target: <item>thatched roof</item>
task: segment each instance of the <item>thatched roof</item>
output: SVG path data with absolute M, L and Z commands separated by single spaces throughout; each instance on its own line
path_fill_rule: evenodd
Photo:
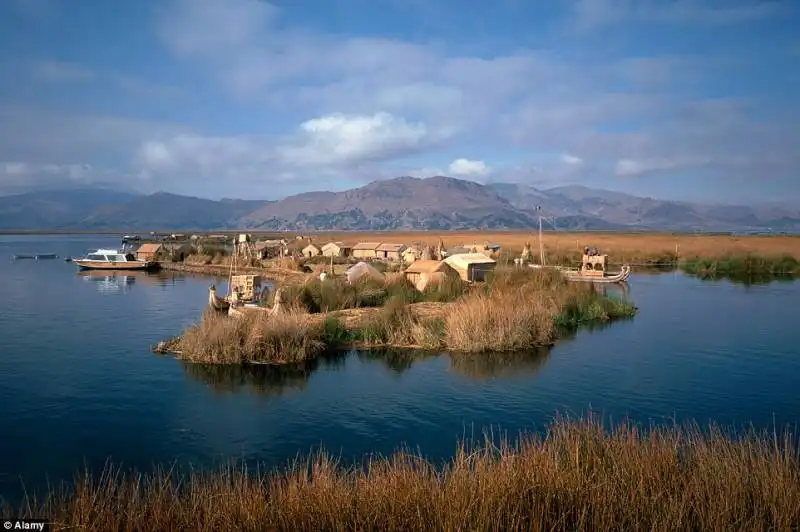
M 162 247 L 162 245 L 158 243 L 146 243 L 137 248 L 137 253 L 157 253 Z
M 381 242 L 360 242 L 353 246 L 353 250 L 369 250 L 373 251 L 377 250 L 380 245 L 381 247 Z
M 446 263 L 455 268 L 463 270 L 474 264 L 496 264 L 495 260 L 481 253 L 464 253 L 462 254 L 457 254 L 449 256 L 445 259 Z
M 407 247 L 403 244 L 387 243 L 381 243 L 377 248 L 378 251 L 391 252 L 400 252 L 404 251 Z
M 449 268 L 449 265 L 443 261 L 433 260 L 417 260 L 405 269 L 405 273 L 431 273 L 439 271 L 445 268 Z

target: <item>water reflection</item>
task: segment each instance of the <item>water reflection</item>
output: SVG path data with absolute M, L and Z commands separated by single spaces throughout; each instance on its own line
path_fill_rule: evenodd
M 456 373 L 477 381 L 501 378 L 511 378 L 527 376 L 531 376 L 539 372 L 547 361 L 550 353 L 550 348 L 542 347 L 530 351 L 513 353 L 469 354 L 449 354 L 450 369 Z
M 373 349 L 371 350 L 358 351 L 356 355 L 361 362 L 378 362 L 382 363 L 397 374 L 401 374 L 412 367 L 415 362 L 438 355 L 438 353 L 407 349 Z
M 296 365 L 275 366 L 258 364 L 254 365 L 236 365 L 202 364 L 180 361 L 181 365 L 188 376 L 195 380 L 205 384 L 214 391 L 220 393 L 240 393 L 244 391 L 250 391 L 260 396 L 271 397 L 282 396 L 286 391 L 297 390 L 304 390 L 311 375 L 319 369 L 333 369 L 341 366 L 345 356 L 341 354 L 331 354 L 320 358 Z
M 332 353 L 301 364 L 280 366 L 262 365 L 230 365 L 202 364 L 179 361 L 186 374 L 194 380 L 204 383 L 215 392 L 224 393 L 252 392 L 259 396 L 276 397 L 293 390 L 304 391 L 312 374 L 319 370 L 335 370 L 344 368 L 348 357 L 355 357 L 359 363 L 380 363 L 400 376 L 415 364 L 441 356 L 449 357 L 450 371 L 476 381 L 527 376 L 537 374 L 548 360 L 550 348 L 539 348 L 520 353 L 462 354 L 441 354 L 411 350 L 389 349 Z
M 168 287 L 185 281 L 184 276 L 173 272 L 116 271 L 98 270 L 86 270 L 80 271 L 76 274 L 88 282 L 96 283 L 96 287 L 99 293 L 106 294 L 124 293 L 130 290 L 132 286 L 138 282 L 163 287 Z
M 103 275 L 82 275 L 89 272 L 80 272 L 81 276 L 86 281 L 95 283 L 97 291 L 104 295 L 107 295 L 128 292 L 136 280 L 134 276 L 115 273 L 101 272 L 90 272 L 94 274 L 101 273 Z

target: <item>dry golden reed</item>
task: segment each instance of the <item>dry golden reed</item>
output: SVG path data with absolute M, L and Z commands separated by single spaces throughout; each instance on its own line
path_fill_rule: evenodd
M 289 530 L 293 531 L 342 530 L 537 530 L 560 531 L 591 530 L 705 530 L 790 531 L 800 527 L 800 461 L 792 437 L 752 432 L 733 439 L 717 428 L 702 431 L 695 426 L 661 427 L 647 431 L 624 423 L 607 433 L 598 421 L 590 418 L 580 421 L 556 420 L 544 437 L 526 436 L 513 443 L 487 443 L 473 448 L 463 444 L 449 463 L 441 468 L 412 453 L 398 452 L 389 458 L 374 458 L 362 467 L 345 468 L 324 452 L 275 472 L 261 473 L 232 465 L 216 472 L 183 474 L 163 470 L 150 475 L 126 474 L 111 466 L 99 477 L 79 476 L 74 485 L 27 504 L 18 515 L 50 518 L 59 529 L 151 531 L 172 530 Z

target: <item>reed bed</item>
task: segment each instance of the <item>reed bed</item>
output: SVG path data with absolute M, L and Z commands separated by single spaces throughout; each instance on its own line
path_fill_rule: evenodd
M 489 278 L 485 286 L 454 303 L 446 316 L 444 345 L 450 350 L 462 352 L 479 352 L 486 351 L 501 352 L 525 350 L 535 346 L 550 345 L 565 330 L 574 329 L 587 322 L 603 321 L 634 316 L 636 309 L 630 302 L 605 296 L 597 292 L 592 284 L 579 284 L 567 282 L 559 273 L 548 270 L 512 270 L 498 270 Z
M 786 254 L 800 260 L 800 236 L 728 235 L 652 233 L 546 231 L 542 240 L 550 264 L 560 255 L 577 256 L 584 246 L 593 246 L 610 255 L 610 259 L 616 263 L 629 262 L 633 263 L 673 257 L 681 259 L 704 258 L 712 259 L 753 254 L 774 257 Z M 538 236 L 536 231 L 408 231 L 319 233 L 319 241 L 376 241 L 407 244 L 418 243 L 435 246 L 441 237 L 447 246 L 482 244 L 487 241 L 501 245 L 503 250 L 521 251 L 527 242 L 533 246 L 534 255 L 538 256 Z
M 634 316 L 636 309 L 630 302 L 614 299 L 598 293 L 591 284 L 568 283 L 558 273 L 548 270 L 497 270 L 483 285 L 467 290 L 454 302 L 420 301 L 432 294 L 455 294 L 454 289 L 443 286 L 427 294 L 418 292 L 402 278 L 392 279 L 383 286 L 362 288 L 317 281 L 306 283 L 300 292 L 290 293 L 287 311 L 273 316 L 263 312 L 253 312 L 236 319 L 207 312 L 198 324 L 190 328 L 167 348 L 189 361 L 216 364 L 261 363 L 279 364 L 294 363 L 314 358 L 327 349 L 350 347 L 399 347 L 431 350 L 442 349 L 459 352 L 504 352 L 526 350 L 536 346 L 551 345 L 557 337 L 584 324 Z M 357 306 L 371 296 L 384 306 Z M 308 312 L 309 306 L 318 312 Z
M 565 530 L 796 530 L 800 523 L 800 460 L 795 439 L 788 432 L 780 436 L 753 431 L 735 437 L 714 426 L 702 430 L 695 425 L 644 428 L 622 423 L 607 431 L 597 419 L 556 420 L 543 435 L 527 434 L 514 441 L 489 439 L 478 445 L 460 444 L 451 461 L 439 467 L 416 453 L 400 451 L 388 457 L 374 457 L 362 466 L 344 468 L 339 460 L 323 452 L 291 463 L 285 469 L 263 472 L 232 464 L 215 471 L 185 473 L 171 468 L 144 475 L 109 466 L 99 477 L 87 473 L 39 498 L 30 498 L 19 512 L 5 511 L 10 515 L 46 517 L 58 527 L 80 530 L 198 530 Z
M 800 275 L 800 261 L 790 255 L 785 255 L 774 257 L 768 257 L 756 255 L 726 257 L 714 260 L 710 259 L 698 259 L 685 261 L 681 266 L 684 272 L 706 279 L 727 279 L 738 282 L 747 283 L 755 283 L 768 281 L 780 277 L 793 278 Z
M 261 312 L 249 313 L 240 318 L 234 319 L 211 312 L 206 312 L 198 324 L 186 330 L 173 348 L 184 360 L 213 364 L 265 363 L 276 364 L 296 363 L 315 358 L 326 348 L 326 330 L 324 325 L 316 321 L 309 320 L 307 314 L 296 309 L 291 309 L 286 312 L 271 316 Z

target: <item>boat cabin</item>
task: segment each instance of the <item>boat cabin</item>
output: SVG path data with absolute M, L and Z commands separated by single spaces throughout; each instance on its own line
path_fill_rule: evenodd
M 603 277 L 605 276 L 608 259 L 608 255 L 591 254 L 583 254 L 581 263 L 580 274 L 589 277 Z
M 117 250 L 109 249 L 100 249 L 87 255 L 86 260 L 100 262 L 135 262 L 136 259 L 132 252 L 121 252 Z

